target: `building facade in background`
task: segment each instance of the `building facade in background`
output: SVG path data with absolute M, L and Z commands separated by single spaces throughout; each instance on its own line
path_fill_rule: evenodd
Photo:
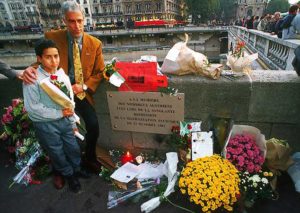
M 236 8 L 237 13 L 236 15 L 238 19 L 242 18 L 246 18 L 250 16 L 257 16 L 261 17 L 263 15 L 265 10 L 267 6 L 268 0 L 237 0 L 237 10 Z
M 86 27 L 93 28 L 99 25 L 125 25 L 128 20 L 133 21 L 152 20 L 156 19 L 171 20 L 183 20 L 184 4 L 184 0 L 75 0 L 83 6 L 86 18 L 85 23 Z M 21 27 L 41 25 L 45 28 L 49 29 L 54 28 L 58 28 L 64 25 L 61 14 L 61 5 L 64 0 L 0 0 L 0 26 L 9 28 Z

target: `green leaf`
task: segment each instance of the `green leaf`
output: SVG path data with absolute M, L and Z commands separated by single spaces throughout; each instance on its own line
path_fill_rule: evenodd
M 4 125 L 4 129 L 7 135 L 10 136 L 13 134 L 12 131 L 11 127 L 7 125 Z

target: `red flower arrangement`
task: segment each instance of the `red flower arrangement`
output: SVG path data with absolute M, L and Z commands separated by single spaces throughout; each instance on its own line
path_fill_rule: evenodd
M 236 45 L 233 51 L 232 50 L 232 55 L 238 58 L 241 57 L 245 56 L 244 55 L 245 42 L 238 40 Z
M 248 134 L 238 134 L 236 135 L 230 139 L 226 149 L 227 150 L 226 157 L 229 161 L 233 163 L 239 171 L 247 171 L 250 173 L 255 173 L 260 171 L 261 167 L 264 162 L 264 158 L 263 154 L 257 145 L 253 136 Z

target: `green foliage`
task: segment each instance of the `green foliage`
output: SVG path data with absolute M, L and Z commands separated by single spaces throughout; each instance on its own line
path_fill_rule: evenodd
M 50 175 L 51 171 L 51 169 L 48 157 L 44 154 L 37 160 L 37 161 L 33 167 L 32 170 L 34 170 L 35 174 L 33 175 L 35 180 L 44 180 Z
M 268 4 L 266 9 L 266 13 L 274 14 L 274 13 L 278 11 L 279 12 L 287 12 L 290 6 L 288 2 L 289 1 L 283 0 L 270 0 Z
M 220 9 L 218 13 L 220 15 L 219 18 L 220 18 L 224 21 L 230 22 L 228 21 L 233 20 L 235 19 L 235 10 L 236 4 L 235 6 L 236 0 L 219 0 L 220 2 Z
M 178 89 L 172 88 L 173 87 L 168 87 L 164 88 L 166 87 L 162 87 L 158 89 L 159 92 L 169 95 L 176 95 L 178 93 Z
M 168 142 L 173 148 L 177 149 L 181 149 L 185 150 L 190 147 L 191 143 L 191 134 L 180 135 L 180 127 L 178 126 L 173 126 L 171 130 L 172 132 L 172 133 Z
M 110 176 L 111 176 L 113 172 L 109 170 L 103 166 L 101 167 L 101 171 L 99 175 L 101 178 L 107 182 L 111 182 L 111 180 Z
M 195 24 L 197 24 L 201 22 L 206 21 L 210 19 L 214 19 L 218 16 L 217 11 L 219 10 L 220 6 L 220 1 L 218 0 L 186 0 L 186 3 L 188 7 L 188 11 L 192 16 L 192 22 Z

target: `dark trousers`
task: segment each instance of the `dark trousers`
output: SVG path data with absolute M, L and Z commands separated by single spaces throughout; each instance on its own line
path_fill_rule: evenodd
M 95 161 L 96 159 L 96 145 L 99 135 L 99 126 L 97 117 L 96 112 L 93 106 L 88 102 L 86 98 L 85 97 L 82 101 L 76 97 L 75 98 L 75 104 L 76 102 L 75 110 L 82 118 L 85 124 L 86 130 L 87 132 L 85 136 L 86 145 L 85 156 L 86 157 L 88 161 Z

